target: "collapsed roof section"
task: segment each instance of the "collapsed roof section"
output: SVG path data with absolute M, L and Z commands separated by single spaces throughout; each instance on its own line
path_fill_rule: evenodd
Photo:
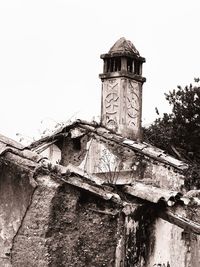
M 98 197 L 107 201 L 112 201 L 118 205 L 126 215 L 130 215 L 132 211 L 131 206 L 136 204 L 130 200 L 132 197 L 139 200 L 141 204 L 144 203 L 149 203 L 164 207 L 160 216 L 165 219 L 181 227 L 197 234 L 200 234 L 200 225 L 186 218 L 181 217 L 173 213 L 170 209 L 171 206 L 179 206 L 185 209 L 189 206 L 193 205 L 200 206 L 200 201 L 198 197 L 199 191 L 197 190 L 191 195 L 189 194 L 183 195 L 183 193 L 160 188 L 150 185 L 143 184 L 142 182 L 135 182 L 131 185 L 124 185 L 116 186 L 105 184 L 102 179 L 94 175 L 89 175 L 84 171 L 72 165 L 64 166 L 56 164 L 52 164 L 49 160 L 44 158 L 40 155 L 32 151 L 28 148 L 22 146 L 3 136 L 0 136 L 0 146 L 1 150 L 0 157 L 0 161 L 4 163 L 9 162 L 14 165 L 18 165 L 22 168 L 30 169 L 33 175 L 32 176 L 33 179 L 41 172 L 53 176 L 63 182 L 74 186 L 79 189 L 90 193 Z M 45 142 L 50 142 L 57 136 L 53 135 L 47 137 L 38 143 L 32 144 L 32 149 L 35 149 Z M 78 122 L 78 125 L 86 126 L 86 124 Z M 96 127 L 90 125 L 91 129 Z M 111 133 L 105 133 L 107 134 L 111 135 Z

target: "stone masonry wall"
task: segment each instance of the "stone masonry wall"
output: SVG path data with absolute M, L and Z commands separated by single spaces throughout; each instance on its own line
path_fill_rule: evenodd
M 115 267 L 115 257 L 117 242 L 121 233 L 118 224 L 118 215 L 115 211 L 115 207 L 109 202 L 104 201 L 93 196 L 84 191 L 78 190 L 72 186 L 60 183 L 60 181 L 47 176 L 38 176 L 37 181 L 38 185 L 33 195 L 32 200 L 19 230 L 13 241 L 12 256 L 12 266 L 18 267 L 35 266 L 39 267 L 46 266 L 55 266 L 82 267 L 86 266 L 95 267 L 100 267 L 104 266 L 111 267 Z
M 51 255 L 51 260 L 49 266 L 66 266 L 73 267 L 77 266 L 81 267 L 88 266 L 93 267 L 114 266 L 116 245 L 117 241 L 117 221 L 115 213 L 112 214 L 112 206 L 104 201 L 94 198 L 86 192 L 80 192 L 75 189 L 64 184 L 59 190 L 57 195 L 54 198 L 52 202 L 52 208 L 51 217 L 49 223 L 49 229 L 47 233 L 49 254 Z M 110 211 L 111 214 L 107 213 L 104 211 Z

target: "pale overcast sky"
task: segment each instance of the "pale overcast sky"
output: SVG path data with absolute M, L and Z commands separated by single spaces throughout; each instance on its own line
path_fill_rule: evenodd
M 98 74 L 102 72 L 102 61 L 99 56 L 107 52 L 114 43 L 121 37 L 131 40 L 139 51 L 146 59 L 142 75 L 148 79 L 143 88 L 143 124 L 151 122 L 156 118 L 155 107 L 157 107 L 161 113 L 169 110 L 163 94 L 179 85 L 186 85 L 193 81 L 193 77 L 200 77 L 200 39 L 199 34 L 200 30 L 200 0 L 139 0 L 54 0 L 0 0 L 0 88 L 1 92 L 0 117 L 0 133 L 14 138 L 17 132 L 31 136 L 37 134 L 38 130 L 49 125 L 49 121 L 64 121 L 72 117 L 90 119 L 100 114 L 101 84 Z

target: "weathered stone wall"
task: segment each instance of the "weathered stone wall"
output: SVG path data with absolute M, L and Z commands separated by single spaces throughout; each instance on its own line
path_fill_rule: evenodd
M 65 185 L 59 191 L 52 203 L 52 214 L 49 225 L 49 229 L 47 236 L 49 239 L 48 246 L 51 257 L 51 261 L 49 266 L 66 266 L 73 267 L 78 266 L 82 267 L 87 266 L 95 267 L 108 266 L 114 266 L 116 245 L 117 241 L 117 219 L 115 213 L 112 214 L 112 207 L 103 201 L 95 198 L 89 195 L 85 192 L 80 193 L 76 190 L 70 187 Z M 110 210 L 111 214 L 105 212 Z
M 122 230 L 118 226 L 118 216 L 112 203 L 97 199 L 86 192 L 80 191 L 69 185 L 60 183 L 60 181 L 47 176 L 39 176 L 37 180 L 38 185 L 32 197 L 31 204 L 28 209 L 18 232 L 13 241 L 12 258 L 12 266 L 20 267 L 31 266 L 67 266 L 72 267 L 91 266 L 89 267 L 115 266 L 115 256 L 117 244 Z

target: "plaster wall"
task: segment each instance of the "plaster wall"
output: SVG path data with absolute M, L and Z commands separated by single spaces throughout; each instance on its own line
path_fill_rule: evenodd
M 34 190 L 34 186 L 30 183 L 30 179 L 32 175 L 28 170 L 24 169 L 20 166 L 13 164 L 14 163 L 4 161 L 4 163 L 0 162 L 0 266 L 5 267 L 11 266 L 10 256 L 13 245 L 13 238 L 17 233 L 20 226 L 23 218 L 30 203 L 31 197 Z
M 128 147 L 123 147 L 111 142 L 107 143 L 103 142 L 98 142 L 100 141 L 93 138 L 88 146 L 87 153 L 80 166 L 84 166 L 87 172 L 97 174 L 111 182 L 118 184 L 131 183 L 137 180 L 142 180 L 153 184 L 162 188 L 166 188 L 173 190 L 181 190 L 184 184 L 184 177 L 182 173 L 172 166 L 160 162 L 150 158 L 144 155 L 136 153 Z
M 182 238 L 183 229 L 180 228 L 163 220 L 159 218 L 156 220 L 154 233 L 155 239 L 155 243 L 153 252 L 149 259 L 147 266 L 148 267 L 153 267 L 151 266 L 160 267 L 190 267 L 187 263 L 187 245 L 183 239 Z
M 59 160 L 61 165 L 67 166 L 68 164 L 72 164 L 84 170 L 89 173 L 93 173 L 105 178 L 106 182 L 118 184 L 131 183 L 137 180 L 142 180 L 145 182 L 150 183 L 163 188 L 174 190 L 181 190 L 184 184 L 184 177 L 182 173 L 174 167 L 146 156 L 141 153 L 137 153 L 128 147 L 117 144 L 109 140 L 102 139 L 96 136 L 92 137 L 86 135 L 74 138 L 65 137 L 57 146 L 53 145 L 58 149 L 48 148 L 52 151 L 51 158 L 48 151 L 44 152 L 48 157 L 57 161 Z
M 159 218 L 156 220 L 155 229 L 154 236 L 155 234 L 155 244 L 153 252 L 150 256 L 148 262 L 147 267 L 153 267 L 151 266 L 160 267 L 198 267 L 200 263 L 199 247 L 200 243 L 200 237 L 191 233 L 186 232 L 182 229 Z
M 37 181 L 38 185 L 32 197 L 31 203 L 22 222 L 19 230 L 13 241 L 12 258 L 12 266 L 18 267 L 49 266 L 49 255 L 48 248 L 46 245 L 47 240 L 46 235 L 48 228 L 51 201 L 55 194 L 60 184 L 54 181 L 47 176 L 38 176 Z

